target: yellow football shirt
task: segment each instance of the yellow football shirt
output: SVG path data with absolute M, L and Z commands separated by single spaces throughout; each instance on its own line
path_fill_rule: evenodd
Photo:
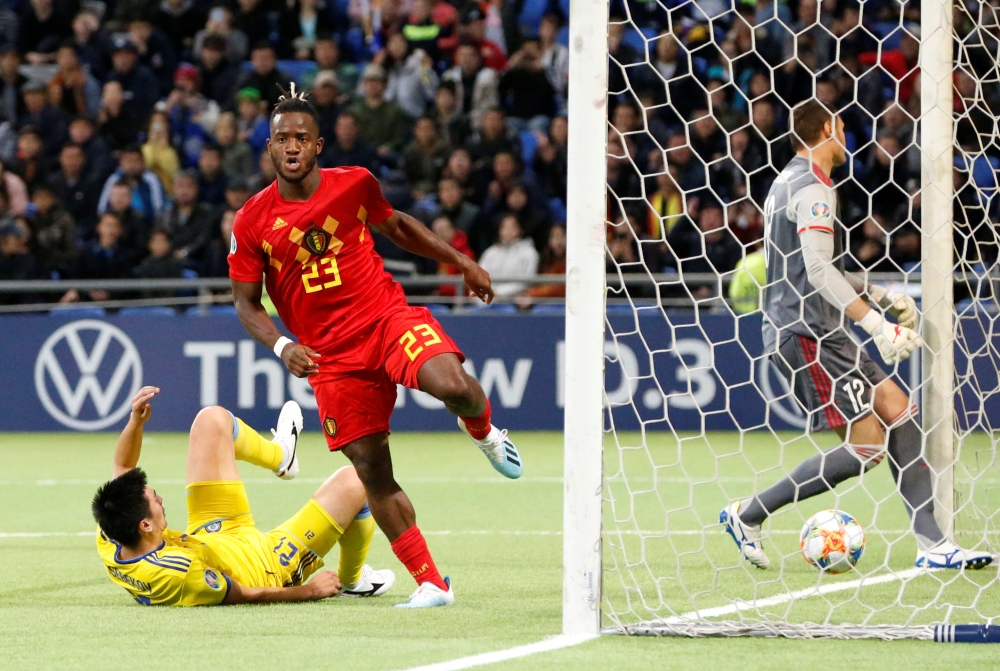
M 97 547 L 110 579 L 123 588 L 138 602 L 145 605 L 176 605 L 181 606 L 218 605 L 225 599 L 230 587 L 230 580 L 220 567 L 220 563 L 208 546 L 191 536 L 173 530 L 165 530 L 163 543 L 157 550 L 133 559 L 124 560 L 119 557 L 120 545 L 97 529 Z

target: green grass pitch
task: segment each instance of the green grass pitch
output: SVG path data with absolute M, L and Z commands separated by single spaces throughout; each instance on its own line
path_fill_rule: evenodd
M 561 620 L 562 435 L 555 433 L 518 433 L 514 436 L 527 464 L 524 478 L 516 483 L 499 478 L 463 435 L 457 433 L 393 435 L 396 475 L 411 497 L 439 568 L 453 577 L 458 603 L 452 608 L 418 612 L 393 609 L 413 588 L 381 534 L 373 542 L 370 564 L 394 569 L 400 578 L 394 591 L 381 599 L 205 609 L 144 608 L 106 579 L 95 551 L 88 505 L 97 484 L 108 476 L 115 435 L 0 434 L 0 669 L 269 669 L 280 668 L 403 669 L 531 643 L 560 632 Z M 608 449 L 605 469 L 614 503 L 605 512 L 624 533 L 611 533 L 605 543 L 606 589 L 614 611 L 625 612 L 629 597 L 633 612 L 643 617 L 690 611 L 692 595 L 701 608 L 730 604 L 732 599 L 775 595 L 816 584 L 819 576 L 794 555 L 802 517 L 835 503 L 830 494 L 773 519 L 772 560 L 784 561 L 783 572 L 750 572 L 736 560 L 735 550 L 715 525 L 717 512 L 728 497 L 743 496 L 754 488 L 753 469 L 764 486 L 807 453 L 808 445 L 793 442 L 782 447 L 769 435 L 753 435 L 740 442 L 737 434 L 709 434 L 708 441 L 651 436 L 645 449 L 636 434 L 621 436 L 623 451 Z M 655 639 L 606 636 L 584 645 L 493 665 L 494 669 L 691 669 L 711 661 L 711 669 L 893 668 L 996 667 L 996 646 L 945 645 L 922 642 Z M 902 593 L 897 582 L 805 600 L 745 616 L 785 613 L 795 621 L 824 619 L 833 610 L 831 621 L 852 621 L 874 610 L 884 615 L 874 621 L 920 620 L 909 607 L 941 588 L 942 599 L 994 618 L 1000 616 L 1000 588 L 978 589 L 996 577 L 996 568 L 945 584 L 933 577 L 917 579 Z M 320 435 L 303 437 L 302 473 L 288 483 L 241 463 L 257 523 L 265 529 L 287 518 L 307 499 L 320 480 L 347 461 L 324 450 Z M 172 527 L 183 527 L 185 435 L 150 433 L 141 462 L 163 498 Z M 889 530 L 904 528 L 905 517 L 884 464 L 866 477 L 865 488 L 845 493 L 839 503 L 866 524 Z M 869 547 L 859 566 L 873 571 L 886 559 L 894 569 L 911 565 L 914 548 L 910 538 L 869 535 Z M 644 542 L 629 530 L 662 532 Z

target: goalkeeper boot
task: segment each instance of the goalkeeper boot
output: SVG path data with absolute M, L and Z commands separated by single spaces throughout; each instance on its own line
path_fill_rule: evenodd
M 762 548 L 761 535 L 761 527 L 747 525 L 742 522 L 738 514 L 740 503 L 736 502 L 721 510 L 719 518 L 719 523 L 724 524 L 727 532 L 736 543 L 742 555 L 756 567 L 762 569 L 767 569 L 769 565 L 769 560 Z
M 300 407 L 295 401 L 289 401 L 284 404 L 279 415 L 276 429 L 272 429 L 273 440 L 281 446 L 284 455 L 280 465 L 274 472 L 280 478 L 287 480 L 293 479 L 299 472 L 299 464 L 297 454 L 297 440 L 303 429 L 303 415 Z
M 369 565 L 365 564 L 362 568 L 361 576 L 358 581 L 352 584 L 344 584 L 338 596 L 348 598 L 379 596 L 391 589 L 395 582 L 395 575 L 391 570 L 387 569 L 376 571 Z
M 963 550 L 946 538 L 930 549 L 918 551 L 915 566 L 919 568 L 952 569 L 960 569 L 964 568 L 975 570 L 981 569 L 993 563 L 993 556 L 990 552 Z
M 434 584 L 427 582 L 420 584 L 416 590 L 412 593 L 407 602 L 395 605 L 396 608 L 424 608 L 453 605 L 455 601 L 455 596 L 450 581 L 450 577 L 446 576 L 443 579 L 448 588 L 447 591 L 442 590 Z
M 490 432 L 484 440 L 473 439 L 476 444 L 483 452 L 497 471 L 506 477 L 512 479 L 518 479 L 523 473 L 523 467 L 521 457 L 517 449 L 509 438 L 506 430 L 500 430 L 491 425 Z M 463 420 L 458 417 L 458 424 L 461 429 L 468 434 L 468 430 Z

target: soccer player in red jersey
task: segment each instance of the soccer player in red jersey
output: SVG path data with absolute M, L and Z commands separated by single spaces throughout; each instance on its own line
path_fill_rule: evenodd
M 383 197 L 377 180 L 364 168 L 318 169 L 316 157 L 323 149 L 316 109 L 292 87 L 271 113 L 268 148 L 278 179 L 247 202 L 235 218 L 229 260 L 235 305 L 243 325 L 256 340 L 273 349 L 293 375 L 308 378 L 316 396 L 320 418 L 330 450 L 341 450 L 351 460 L 368 494 L 372 515 L 391 543 L 393 551 L 417 581 L 418 588 L 401 608 L 451 605 L 455 599 L 449 578 L 440 576 L 416 522 L 413 506 L 394 478 L 388 441 L 389 423 L 398 384 L 423 391 L 441 400 L 501 474 L 514 479 L 524 472 L 520 456 L 505 432 L 491 425 L 489 403 L 479 383 L 462 368 L 464 356 L 427 309 L 408 306 L 402 289 L 385 270 L 371 238 L 373 229 L 410 252 L 459 268 L 471 292 L 488 303 L 494 296 L 488 272 L 440 240 L 415 218 L 394 210 Z M 283 322 L 299 342 L 283 337 L 261 303 L 263 280 Z

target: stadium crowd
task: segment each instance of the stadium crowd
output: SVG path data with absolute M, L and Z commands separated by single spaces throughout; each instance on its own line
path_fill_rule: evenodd
M 291 81 L 311 91 L 326 142 L 320 166 L 363 165 L 378 177 L 391 204 L 420 218 L 438 235 L 500 277 L 565 272 L 565 234 L 568 55 L 565 24 L 568 3 L 555 0 L 337 0 L 241 0 L 208 5 L 190 0 L 2 0 L 0 9 L 0 279 L 225 277 L 232 217 L 247 199 L 276 178 L 265 148 L 268 112 Z M 920 16 L 917 2 L 837 0 L 612 0 L 609 41 L 608 270 L 626 272 L 754 272 L 763 226 L 763 200 L 771 181 L 792 155 L 786 127 L 791 107 L 812 94 L 843 115 L 852 160 L 837 172 L 844 224 L 850 229 L 848 266 L 878 270 L 910 269 L 919 259 L 919 153 L 915 145 L 920 104 L 917 58 Z M 997 23 L 979 20 L 968 3 L 956 3 L 956 27 L 968 67 L 955 73 L 959 157 L 956 161 L 956 236 L 962 261 L 993 264 L 998 252 L 991 221 L 1000 148 L 982 140 L 995 123 Z M 536 298 L 562 296 L 563 286 L 508 283 L 498 291 L 526 307 Z M 414 258 L 378 237 L 378 250 L 387 258 L 414 262 L 419 272 L 449 274 L 456 271 Z M 108 292 L 68 292 L 56 298 L 64 302 L 108 299 Z M 0 295 L 2 302 L 40 300 L 39 296 Z M 696 285 L 694 297 L 709 297 L 717 288 Z M 455 293 L 449 284 L 434 293 Z

